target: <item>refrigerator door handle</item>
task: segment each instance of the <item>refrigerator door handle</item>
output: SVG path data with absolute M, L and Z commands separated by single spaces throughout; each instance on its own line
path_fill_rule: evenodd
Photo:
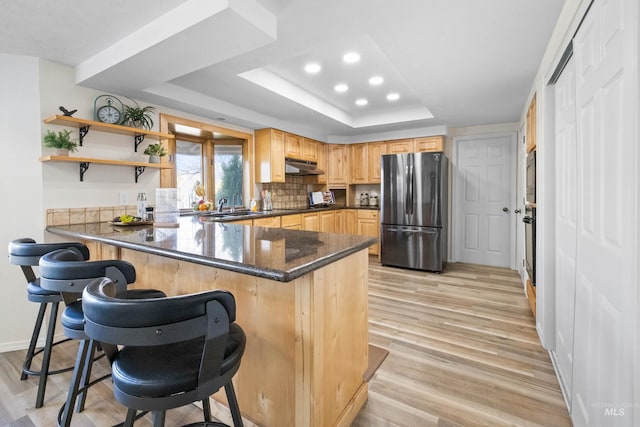
M 413 164 L 407 167 L 409 168 L 408 177 L 408 205 L 407 207 L 409 215 L 413 215 L 414 211 L 414 169 Z
M 405 167 L 405 181 L 407 190 L 405 196 L 405 214 L 410 214 L 409 210 L 411 205 L 410 190 L 409 185 L 410 187 L 410 166 L 407 164 Z

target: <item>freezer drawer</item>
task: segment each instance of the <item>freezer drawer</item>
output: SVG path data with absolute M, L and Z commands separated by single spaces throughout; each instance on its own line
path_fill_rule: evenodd
M 381 264 L 386 265 L 421 270 L 441 272 L 445 264 L 443 246 L 443 232 L 440 228 L 405 226 L 383 225 L 381 236 Z

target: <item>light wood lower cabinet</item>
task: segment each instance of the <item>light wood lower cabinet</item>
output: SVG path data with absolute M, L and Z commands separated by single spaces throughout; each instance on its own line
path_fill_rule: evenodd
M 294 214 L 292 215 L 286 215 L 281 217 L 281 227 L 287 229 L 291 229 L 302 230 L 302 214 Z
M 281 217 L 279 216 L 275 216 L 273 217 L 269 217 L 253 219 L 253 225 L 255 226 L 259 226 L 276 228 L 280 228 L 281 226 Z
M 319 226 L 319 217 L 317 212 L 312 213 L 308 213 L 302 214 L 302 229 L 306 231 L 320 231 Z
M 371 210 L 357 210 L 357 235 L 376 237 L 374 238 L 380 239 L 380 225 L 379 212 Z M 369 255 L 379 255 L 379 243 L 369 247 Z
M 319 231 L 321 232 L 336 233 L 336 211 L 323 211 L 318 213 L 319 221 Z
M 357 215 L 356 210 L 352 209 L 346 209 L 342 210 L 343 216 L 341 232 L 348 234 L 357 234 Z

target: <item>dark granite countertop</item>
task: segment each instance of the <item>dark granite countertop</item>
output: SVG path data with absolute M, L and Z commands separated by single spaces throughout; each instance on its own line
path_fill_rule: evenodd
M 120 247 L 154 254 L 278 281 L 288 282 L 366 248 L 376 243 L 377 239 L 363 236 L 247 226 L 222 222 L 202 222 L 195 216 L 180 217 L 179 227 L 169 228 L 146 226 L 115 226 L 108 223 L 96 223 L 62 226 L 48 226 L 46 230 L 56 235 L 101 242 Z
M 373 206 L 365 207 L 363 206 L 351 207 L 331 206 L 329 207 L 299 208 L 300 209 L 275 209 L 271 211 L 263 211 L 251 212 L 245 209 L 240 210 L 233 213 L 226 211 L 220 215 L 217 211 L 204 211 L 184 212 L 180 214 L 183 216 L 192 216 L 205 217 L 207 221 L 222 222 L 240 221 L 246 219 L 269 217 L 310 213 L 331 210 L 353 209 L 360 210 L 369 210 L 380 211 L 379 206 Z

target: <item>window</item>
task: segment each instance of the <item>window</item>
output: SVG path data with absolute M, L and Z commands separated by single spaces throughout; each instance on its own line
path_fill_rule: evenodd
M 178 195 L 178 205 L 179 209 L 191 209 L 196 202 L 200 199 L 196 194 L 196 185 L 204 185 L 203 162 L 203 144 L 198 142 L 192 142 L 176 139 L 176 172 Z
M 243 140 L 238 139 L 226 140 L 218 142 L 214 139 L 194 138 L 178 135 L 176 139 L 176 180 L 178 191 L 178 205 L 180 209 L 192 209 L 199 200 L 212 201 L 216 206 L 218 200 L 224 197 L 227 201 L 224 206 L 231 206 L 235 202 L 235 207 L 241 207 L 243 203 Z M 196 193 L 199 187 L 205 190 L 204 196 Z
M 215 195 L 217 201 L 223 198 L 227 199 L 228 206 L 242 206 L 243 170 L 242 145 L 214 145 L 214 164 L 215 186 Z

